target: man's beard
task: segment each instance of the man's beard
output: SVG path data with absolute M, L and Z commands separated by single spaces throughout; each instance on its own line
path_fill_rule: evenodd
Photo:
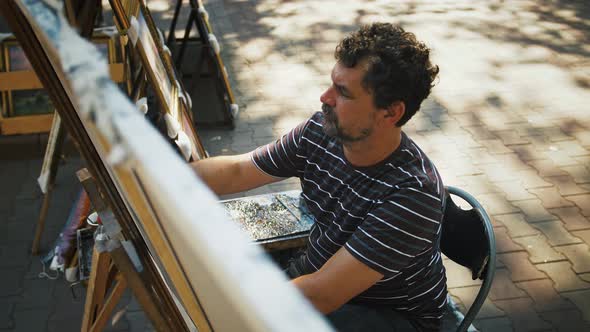
M 344 132 L 343 128 L 341 128 L 338 120 L 337 116 L 332 107 L 326 104 L 322 104 L 322 111 L 324 115 L 323 131 L 327 135 L 336 139 L 342 143 L 350 143 L 362 141 L 372 133 L 372 128 L 368 128 L 361 130 L 361 133 L 357 136 L 350 135 Z

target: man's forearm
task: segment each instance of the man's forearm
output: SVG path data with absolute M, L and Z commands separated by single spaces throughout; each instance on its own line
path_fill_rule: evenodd
M 231 156 L 221 156 L 204 159 L 191 163 L 191 166 L 205 183 L 218 195 L 232 194 L 252 189 L 273 182 L 280 180 L 280 178 L 276 178 L 266 174 L 259 170 L 252 162 L 250 153 Z
M 233 186 L 238 184 L 240 177 L 240 172 L 239 159 L 244 159 L 245 157 L 241 156 L 220 156 L 208 158 L 191 163 L 191 166 L 199 176 L 216 194 L 221 195 L 234 193 L 240 191 L 239 188 L 233 188 Z
M 318 288 L 318 285 L 314 281 L 312 275 L 303 275 L 291 281 L 295 287 L 297 287 L 303 294 L 313 305 L 318 311 L 324 314 L 327 314 L 339 308 L 342 304 L 333 301 L 333 297 L 326 296 L 322 289 Z

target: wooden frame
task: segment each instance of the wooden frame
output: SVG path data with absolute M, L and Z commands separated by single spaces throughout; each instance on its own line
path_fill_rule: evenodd
M 0 9 L 5 16 L 50 94 L 69 133 L 74 137 L 111 213 L 110 217 L 101 218 L 110 238 L 122 243 L 124 248 L 114 247 L 109 256 L 115 261 L 128 261 L 117 266 L 136 296 L 149 297 L 141 304 L 155 304 L 145 310 L 158 331 L 187 331 L 193 323 L 199 331 L 266 331 L 273 330 L 292 331 L 307 330 L 320 332 L 329 330 L 328 326 L 304 298 L 286 279 L 259 247 L 253 245 L 227 218 L 216 198 L 197 177 L 187 164 L 177 156 L 157 132 L 108 78 L 107 69 L 92 56 L 82 57 L 76 55 L 91 53 L 92 46 L 80 38 L 66 25 L 64 16 L 41 0 L 9 0 L 0 2 Z
M 54 108 L 43 86 L 33 70 L 20 45 L 14 37 L 10 37 L 0 43 L 0 48 L 2 64 L 0 74 L 0 91 L 2 102 L 0 110 L 0 135 L 28 134 L 46 132 L 50 131 Z M 44 112 L 29 114 L 15 114 L 15 95 L 30 92 L 30 90 L 48 98 L 43 102 L 46 106 Z M 112 79 L 118 82 L 125 82 L 123 63 L 116 63 L 115 41 L 107 35 L 97 35 L 92 38 L 93 42 L 102 45 L 106 45 L 106 53 L 110 67 Z M 16 55 L 21 55 L 21 63 L 15 67 L 13 61 Z
M 194 73 L 189 88 L 192 90 L 197 81 L 202 75 L 203 62 L 205 57 L 216 76 L 216 91 L 220 102 L 223 106 L 222 113 L 223 120 L 220 123 L 216 122 L 205 122 L 205 124 L 215 126 L 217 125 L 234 127 L 234 119 L 238 112 L 239 108 L 237 104 L 232 90 L 227 71 L 220 53 L 220 46 L 216 40 L 214 42 L 209 38 L 215 36 L 209 21 L 207 12 L 201 0 L 188 0 L 191 10 L 181 43 L 180 48 L 177 53 L 175 62 L 179 68 L 182 66 L 182 61 L 187 44 L 189 40 L 196 40 L 189 37 L 194 24 L 198 33 L 198 38 L 202 47 L 201 54 Z M 167 40 L 167 45 L 173 45 L 176 41 L 174 32 L 182 4 L 183 0 L 177 0 Z
M 194 159 L 201 159 L 206 157 L 207 153 L 195 129 L 190 112 L 191 101 L 176 73 L 169 54 L 164 49 L 162 40 L 149 11 L 143 2 L 135 0 L 109 0 L 117 26 L 122 33 L 127 33 L 132 45 L 138 56 L 148 80 L 155 93 L 159 103 L 165 114 L 170 114 L 192 143 Z

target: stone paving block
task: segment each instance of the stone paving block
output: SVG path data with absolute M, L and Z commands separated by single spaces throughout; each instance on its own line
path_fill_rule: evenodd
M 460 265 L 449 259 L 443 260 L 446 271 L 447 282 L 447 286 L 449 289 L 459 287 L 463 287 L 477 285 L 481 285 L 480 279 L 472 280 L 471 276 L 471 272 L 466 268 Z
M 556 250 L 564 254 L 570 261 L 573 264 L 572 269 L 577 273 L 581 273 L 590 272 L 590 246 L 584 243 L 577 244 L 569 245 L 565 246 L 555 247 Z
M 590 156 L 581 156 L 577 157 L 572 157 L 579 163 L 577 164 L 585 167 L 590 171 Z
M 0 224 L 4 222 L 9 216 L 13 214 L 13 210 L 14 200 L 10 198 L 7 197 L 5 198 L 0 195 Z
M 577 290 L 579 291 L 566 292 L 561 295 L 567 298 L 575 304 L 581 312 L 585 321 L 590 322 L 590 290 Z
M 590 245 L 590 230 L 582 230 L 580 231 L 575 231 L 571 234 L 582 239 L 586 244 Z
M 16 245 L 28 244 L 32 243 L 34 232 L 34 224 L 30 222 L 26 224 L 14 221 L 4 224 L 0 225 L 0 234 L 3 234 L 0 238 L 0 245 L 7 245 L 11 246 Z
M 14 298 L 7 297 L 9 298 L 0 298 L 0 329 L 9 329 L 14 327 L 13 315 L 14 305 Z
M 543 206 L 539 199 L 520 201 L 512 202 L 512 204 L 518 207 L 524 214 L 526 221 L 533 223 L 536 222 L 553 220 L 557 219 L 555 215 L 550 214 Z
M 493 156 L 495 155 L 490 154 L 486 148 L 473 148 L 469 150 L 469 153 L 472 157 L 473 162 L 475 165 L 488 164 L 492 164 L 497 163 L 497 159 Z
M 565 208 L 553 209 L 548 210 L 553 214 L 558 216 L 564 224 L 564 226 L 567 230 L 572 231 L 577 230 L 590 229 L 590 222 L 589 218 L 582 216 L 579 209 L 576 207 L 569 207 Z
M 481 287 L 461 287 L 459 288 L 454 288 L 451 292 L 454 296 L 458 297 L 466 310 L 471 307 L 480 288 Z M 505 316 L 505 313 L 497 308 L 489 299 L 486 299 L 476 317 L 480 319 L 483 318 L 500 317 Z M 463 313 L 467 313 L 464 310 Z
M 454 173 L 459 176 L 465 176 L 477 174 L 481 174 L 482 172 L 481 168 L 477 165 L 475 165 L 470 157 L 465 157 L 458 159 L 447 159 L 446 161 L 453 170 Z
M 505 312 L 510 319 L 513 325 L 515 331 L 531 331 L 536 330 L 551 329 L 552 327 L 549 323 L 543 320 L 536 311 L 532 309 L 533 301 L 529 298 L 517 298 L 519 299 L 499 300 L 495 301 L 495 303 L 499 308 Z
M 495 275 L 488 297 L 496 303 L 495 300 L 525 297 L 528 295 L 524 291 L 517 287 L 511 279 L 508 270 L 504 269 L 497 269 Z
M 83 288 L 79 290 L 78 297 L 74 298 L 67 282 L 62 279 L 57 279 L 54 284 L 52 305 L 53 309 L 51 312 L 47 326 L 47 331 L 79 331 L 81 326 L 84 309 L 85 292 L 83 292 Z M 114 312 L 117 312 L 119 307 L 126 304 L 121 301 L 117 306 Z
M 15 331 L 44 331 L 46 327 L 47 322 L 49 313 L 46 309 L 28 309 L 30 310 L 15 311 L 14 316 Z
M 577 165 L 577 160 L 573 159 L 571 155 L 565 151 L 560 150 L 555 147 L 553 145 L 548 147 L 548 150 L 542 152 L 546 156 L 558 166 L 564 166 Z
M 537 188 L 535 189 L 529 189 L 529 193 L 530 192 L 534 194 L 541 200 L 543 205 L 546 209 L 555 208 L 560 208 L 569 206 L 573 206 L 573 204 L 567 200 L 564 199 L 557 190 L 556 188 Z
M 518 175 L 519 181 L 525 189 L 528 189 L 544 187 L 551 187 L 554 185 L 551 183 L 546 181 L 539 175 L 535 169 L 530 169 L 526 170 L 520 170 L 515 173 Z
M 483 128 L 482 123 L 476 115 L 472 113 L 460 113 L 458 114 L 453 114 L 450 118 L 460 125 L 463 129 L 467 130 L 471 133 L 472 132 L 465 128 L 470 128 L 476 126 L 482 129 L 488 129 L 484 127 Z M 497 138 L 493 133 L 489 132 L 489 139 Z
M 539 233 L 539 231 L 528 224 L 524 218 L 523 214 L 517 213 L 512 214 L 504 215 L 498 215 L 494 217 L 508 229 L 508 233 L 512 238 L 526 236 L 535 235 Z
M 461 182 L 465 183 L 462 188 L 478 198 L 480 194 L 493 193 L 501 192 L 499 188 L 495 185 L 490 182 L 488 177 L 484 174 L 480 174 L 476 175 L 462 176 L 457 177 Z
M 505 317 L 497 317 L 499 318 L 477 319 L 475 320 L 473 325 L 481 332 L 499 332 L 497 331 L 509 332 L 513 331 L 512 323 L 509 318 Z
M 510 149 L 517 155 L 520 160 L 526 163 L 527 162 L 533 160 L 537 160 L 542 159 L 545 157 L 541 155 L 535 149 L 533 145 L 529 144 L 526 145 L 512 145 L 508 147 Z
M 467 133 L 463 133 L 465 134 L 452 134 L 452 139 L 456 144 L 456 148 L 466 149 L 475 148 L 480 148 L 483 146 L 482 145 L 472 138 L 472 136 Z
M 582 214 L 587 217 L 590 217 L 590 194 L 584 194 L 582 195 L 568 196 L 566 199 L 576 204 L 580 209 Z
M 497 162 L 498 163 L 486 164 L 482 164 L 477 166 L 487 175 L 491 182 L 516 181 L 519 179 L 518 174 L 514 172 L 510 167 L 505 164 Z
M 581 131 L 573 133 L 573 134 L 578 142 L 583 146 L 585 146 L 587 150 L 589 146 L 590 148 L 590 133 L 587 131 Z
M 585 156 L 590 155 L 590 151 L 589 151 L 578 144 L 574 144 L 576 143 L 569 141 L 565 141 L 563 142 L 556 142 L 552 145 L 554 146 L 560 151 L 564 151 L 567 155 L 572 157 L 579 156 Z
M 539 314 L 544 320 L 549 322 L 555 327 L 558 332 L 571 332 L 590 331 L 590 324 L 583 320 L 582 314 L 577 310 L 568 310 L 564 311 L 546 312 Z
M 4 268 L 0 270 L 0 285 L 3 285 L 0 289 L 0 297 L 5 296 L 12 296 L 21 294 L 23 290 L 22 286 L 23 282 L 22 279 L 25 273 L 25 270 L 21 268 Z
M 534 300 L 534 309 L 540 312 L 563 310 L 574 308 L 573 304 L 559 295 L 553 287 L 553 282 L 549 279 L 542 279 L 540 280 L 535 280 L 520 282 L 516 283 L 516 286 L 526 291 L 529 296 Z
M 534 223 L 533 226 L 537 228 L 543 232 L 552 246 L 557 246 L 569 244 L 579 243 L 583 242 L 579 238 L 572 236 L 564 227 L 562 221 L 556 220 L 558 221 L 553 221 Z
M 502 130 L 500 131 L 494 131 L 493 133 L 500 138 L 503 143 L 507 146 L 514 145 L 522 145 L 530 143 L 530 141 L 529 140 L 525 138 L 520 136 L 519 133 L 513 130 Z
M 126 315 L 129 325 L 129 332 L 138 332 L 151 331 L 155 331 L 150 321 L 142 311 L 138 311 L 134 312 L 127 312 Z
M 496 244 L 496 249 L 497 253 L 503 253 L 519 251 L 523 251 L 524 249 L 523 247 L 517 244 L 508 236 L 506 227 L 498 227 L 494 229 Z
M 497 182 L 493 183 L 500 188 L 505 194 L 508 201 L 514 201 L 534 199 L 537 197 L 526 190 L 522 183 L 518 180 L 511 180 L 513 181 L 507 181 Z M 516 175 L 517 179 L 518 179 L 518 175 Z
M 500 254 L 497 256 L 499 260 L 503 262 L 508 270 L 510 271 L 510 277 L 514 282 L 520 281 L 536 279 L 541 279 L 546 278 L 546 275 L 535 268 L 535 267 L 528 259 L 528 253 L 524 252 L 514 252 L 510 253 Z
M 24 268 L 28 267 L 30 258 L 30 247 L 26 244 L 9 244 L 5 245 L 0 245 L 0 268 L 13 267 L 17 267 Z
M 495 193 L 490 193 L 488 194 L 483 194 L 478 196 L 477 198 L 484 207 L 488 213 L 488 214 L 493 215 L 505 214 L 519 212 L 519 209 L 506 200 L 505 196 L 501 194 Z
M 462 128 L 468 131 L 473 137 L 475 139 L 481 142 L 486 141 L 492 140 L 496 140 L 499 138 L 485 126 L 475 125 L 471 126 L 462 126 Z
M 33 279 L 25 279 L 23 282 L 23 291 L 21 297 L 16 302 L 16 310 L 42 309 L 48 310 L 52 304 L 54 284 L 57 282 L 66 282 L 63 280 Z
M 529 256 L 529 260 L 533 263 L 544 263 L 548 262 L 555 261 L 565 260 L 565 257 L 558 253 L 554 248 L 549 245 L 546 237 L 540 234 L 539 235 L 522 237 L 512 239 L 519 244 L 528 252 Z
M 552 160 L 548 159 L 542 159 L 529 161 L 527 163 L 535 168 L 539 173 L 540 177 L 553 176 L 558 176 L 567 175 L 567 173 L 559 168 Z
M 491 139 L 489 140 L 480 140 L 480 143 L 484 145 L 488 150 L 490 153 L 495 154 L 504 154 L 513 152 L 513 151 L 506 147 L 501 140 L 497 139 Z
M 573 178 L 569 176 L 545 177 L 546 180 L 554 184 L 557 188 L 559 193 L 564 196 L 583 194 L 590 192 L 582 187 L 577 185 Z
M 582 165 L 573 165 L 569 166 L 561 166 L 560 168 L 567 172 L 572 177 L 574 182 L 578 184 L 590 183 L 590 172 L 587 167 L 586 167 Z
M 564 133 L 560 128 L 554 127 L 550 127 L 548 128 L 544 128 L 543 132 L 546 137 L 549 137 L 550 142 L 555 142 L 570 141 L 574 139 L 575 138 L 571 136 Z
M 566 261 L 562 261 L 560 262 L 555 262 L 540 264 L 536 265 L 538 269 L 545 272 L 554 282 L 554 288 L 559 292 L 577 291 L 577 290 L 590 288 L 590 283 L 583 280 L 577 276 L 571 268 L 571 263 Z

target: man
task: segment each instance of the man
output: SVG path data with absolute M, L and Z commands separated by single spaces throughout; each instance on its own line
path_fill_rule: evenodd
M 217 194 L 227 194 L 246 190 L 294 176 L 301 178 L 302 195 L 316 222 L 312 229 L 305 254 L 293 262 L 288 270 L 294 285 L 340 330 L 399 330 L 409 326 L 421 331 L 438 330 L 446 301 L 446 280 L 439 247 L 444 201 L 444 186 L 433 164 L 401 128 L 418 110 L 422 101 L 428 96 L 439 69 L 429 61 L 429 49 L 412 34 L 390 24 L 377 23 L 363 28 L 342 40 L 335 50 L 336 63 L 331 74 L 333 83 L 321 96 L 322 110 L 275 142 L 243 155 L 212 158 L 194 163 L 195 170 Z

